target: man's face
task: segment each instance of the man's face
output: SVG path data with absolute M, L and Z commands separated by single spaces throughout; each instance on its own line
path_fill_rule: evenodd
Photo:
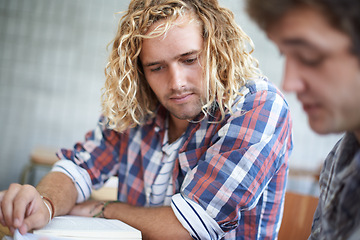
M 166 34 L 156 38 L 144 39 L 142 48 L 140 58 L 144 71 L 146 80 L 163 106 L 167 108 L 172 117 L 183 120 L 188 119 L 192 119 L 201 112 L 202 101 L 204 97 L 203 74 L 203 68 L 201 65 L 201 57 L 203 46 L 203 39 L 201 35 L 201 26 L 195 21 L 189 22 L 189 17 L 185 16 L 179 18 Z M 149 31 L 154 29 L 163 21 L 160 21 L 152 26 Z
M 278 47 L 280 51 L 286 58 L 286 63 L 283 84 L 283 90 L 295 92 L 304 109 L 307 114 L 310 125 L 313 130 L 321 134 L 346 131 L 360 132 L 360 67 L 358 58 L 350 53 L 351 41 L 349 37 L 331 26 L 323 16 L 319 12 L 309 8 L 297 8 L 289 12 L 279 21 L 269 28 L 267 32 L 269 37 Z

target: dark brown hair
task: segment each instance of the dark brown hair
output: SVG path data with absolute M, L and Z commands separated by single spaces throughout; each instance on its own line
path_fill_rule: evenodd
M 360 0 L 246 0 L 247 4 L 247 11 L 251 18 L 265 31 L 278 20 L 288 11 L 291 9 L 302 6 L 312 7 L 320 11 L 333 27 L 346 34 L 352 39 L 352 53 L 356 55 L 360 59 Z

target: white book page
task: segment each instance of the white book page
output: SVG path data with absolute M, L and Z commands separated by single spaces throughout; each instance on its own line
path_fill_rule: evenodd
M 73 239 L 141 239 L 141 232 L 138 230 L 118 220 L 99 218 L 84 217 L 74 216 L 61 216 L 59 217 L 55 217 L 48 225 L 43 228 L 38 230 L 34 230 L 33 234 L 46 235 L 63 238 L 65 237 L 69 237 Z
M 67 239 L 54 237 L 49 236 L 37 235 L 31 233 L 27 233 L 23 235 L 21 235 L 18 229 L 16 229 L 13 237 L 9 236 L 4 236 L 2 240 L 70 240 L 70 238 L 65 238 Z

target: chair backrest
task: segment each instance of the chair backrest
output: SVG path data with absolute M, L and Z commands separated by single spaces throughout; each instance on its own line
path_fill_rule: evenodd
M 285 197 L 285 201 L 283 218 L 278 237 L 279 240 L 306 240 L 310 236 L 314 212 L 315 212 L 318 202 L 318 198 L 313 196 L 300 194 L 292 192 L 286 192 Z

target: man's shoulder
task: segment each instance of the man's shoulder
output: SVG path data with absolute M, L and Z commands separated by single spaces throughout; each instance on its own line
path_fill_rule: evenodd
M 281 93 L 279 89 L 270 81 L 269 81 L 267 77 L 263 76 L 262 76 L 260 77 L 259 77 L 247 80 L 244 86 L 240 91 L 247 91 L 251 94 L 256 93 L 260 91 L 268 91 L 277 93 Z
M 262 76 L 264 77 L 259 77 L 255 79 L 249 79 L 239 91 L 239 96 L 234 103 L 233 107 L 238 109 L 243 107 L 249 104 L 253 106 L 260 105 L 265 102 L 271 105 L 276 102 L 278 104 L 282 105 L 288 109 L 288 105 L 284 96 L 280 90 L 270 81 L 266 77 Z M 235 109 L 232 110 L 235 111 Z

